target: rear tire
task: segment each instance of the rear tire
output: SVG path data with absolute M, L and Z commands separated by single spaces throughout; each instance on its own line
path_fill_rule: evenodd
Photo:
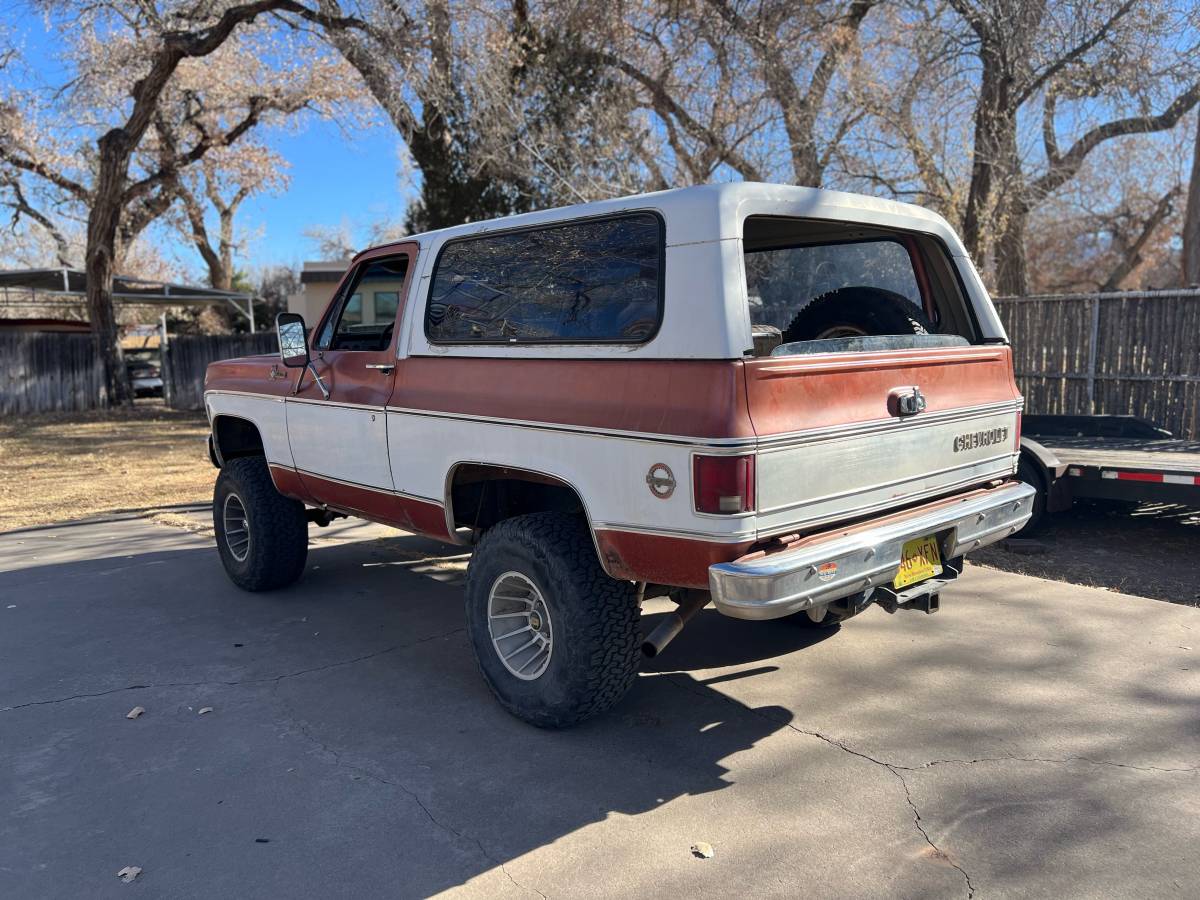
M 514 716 L 540 728 L 569 727 L 604 712 L 617 703 L 634 684 L 640 656 L 639 631 L 640 612 L 633 583 L 612 579 L 603 571 L 586 525 L 578 516 L 549 512 L 521 516 L 503 521 L 486 532 L 472 555 L 468 570 L 466 592 L 466 615 L 469 637 L 482 676 L 501 705 Z
M 920 310 L 903 295 L 882 289 L 866 287 L 845 287 L 828 292 L 815 298 L 797 312 L 783 335 L 783 343 L 849 336 L 932 334 L 936 329 Z
M 303 504 L 282 495 L 275 489 L 265 459 L 257 456 L 237 458 L 224 463 L 217 480 L 214 495 L 213 514 L 217 545 L 226 572 L 233 583 L 247 591 L 265 591 L 284 587 L 295 582 L 303 574 L 307 553 L 307 521 Z

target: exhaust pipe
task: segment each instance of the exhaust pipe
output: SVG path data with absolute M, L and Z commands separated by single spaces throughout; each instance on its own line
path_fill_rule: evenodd
M 697 590 L 685 590 L 676 610 L 669 613 L 646 638 L 642 645 L 642 652 L 646 658 L 656 658 L 666 647 L 682 630 L 685 624 L 701 609 L 708 604 L 710 597 L 709 592 Z

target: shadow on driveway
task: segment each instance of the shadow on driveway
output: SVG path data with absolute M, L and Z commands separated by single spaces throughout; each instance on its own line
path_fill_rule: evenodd
M 1101 619 L 1093 630 L 1076 628 L 1077 610 L 1011 588 L 1042 583 L 981 570 L 970 600 L 931 619 L 870 611 L 839 630 L 815 633 L 783 623 L 746 623 L 703 611 L 614 711 L 571 731 L 547 732 L 523 725 L 498 709 L 477 672 L 463 631 L 461 549 L 353 526 L 318 535 L 304 580 L 288 591 L 252 596 L 230 586 L 206 540 L 138 521 L 0 538 L 0 620 L 0 748 L 0 894 L 7 896 L 129 896 L 114 874 L 126 864 L 145 868 L 138 883 L 158 897 L 425 896 L 454 888 L 475 896 L 600 895 L 961 896 L 991 885 L 1027 894 L 1134 888 L 1155 893 L 1196 875 L 1196 774 L 1163 759 L 1196 750 L 1195 693 L 1166 671 L 1179 665 L 1112 641 L 1129 629 Z M 687 849 L 698 840 L 717 846 L 714 860 L 695 860 Z M 124 716 L 136 704 L 147 709 L 136 721 Z

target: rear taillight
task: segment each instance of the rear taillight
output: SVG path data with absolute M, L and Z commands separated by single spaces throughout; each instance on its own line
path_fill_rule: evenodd
M 694 459 L 693 479 L 695 503 L 697 512 L 712 514 L 736 514 L 754 510 L 754 456 L 706 456 L 696 455 Z

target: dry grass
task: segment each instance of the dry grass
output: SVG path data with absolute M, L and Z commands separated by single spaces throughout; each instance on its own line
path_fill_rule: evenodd
M 152 401 L 127 410 L 12 417 L 0 421 L 0 531 L 124 511 L 142 511 L 179 504 L 210 501 L 216 473 L 208 460 L 204 440 L 208 430 L 203 414 L 171 411 Z

